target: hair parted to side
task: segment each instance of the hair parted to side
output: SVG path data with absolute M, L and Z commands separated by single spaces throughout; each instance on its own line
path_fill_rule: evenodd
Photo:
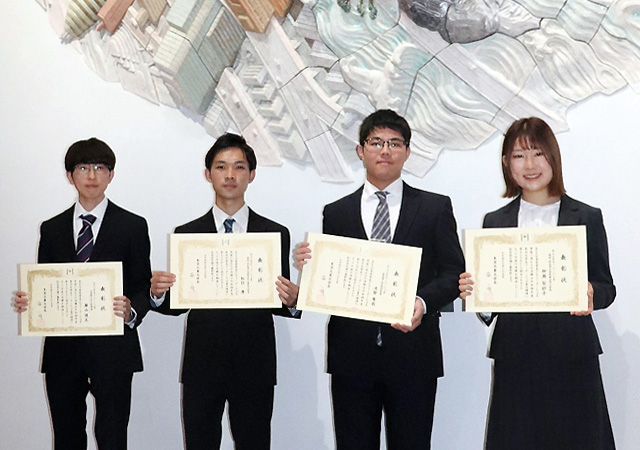
M 101 140 L 94 137 L 85 140 L 81 140 L 74 143 L 69 147 L 65 156 L 65 168 L 67 172 L 73 172 L 74 168 L 79 164 L 103 164 L 111 171 L 115 168 L 116 160 L 115 154 L 107 144 Z
M 502 149 L 502 169 L 506 187 L 503 197 L 511 198 L 521 194 L 521 188 L 512 177 L 510 168 L 511 156 L 516 145 L 524 149 L 537 149 L 542 151 L 553 172 L 553 176 L 548 188 L 549 196 L 560 196 L 566 192 L 563 181 L 561 157 L 558 143 L 552 130 L 544 120 L 536 117 L 518 119 L 509 128 L 505 134 Z
M 211 166 L 216 155 L 223 151 L 233 147 L 238 148 L 244 153 L 248 163 L 250 171 L 254 171 L 257 166 L 257 161 L 255 153 L 251 146 L 246 141 L 242 136 L 231 133 L 225 133 L 217 139 L 211 148 L 210 148 L 205 157 L 205 165 L 206 169 L 211 170 Z
M 405 142 L 405 145 L 409 146 L 411 138 L 411 129 L 408 123 L 404 118 L 393 111 L 388 109 L 382 109 L 374 112 L 365 118 L 362 123 L 359 130 L 359 144 L 364 147 L 365 141 L 374 130 L 380 128 L 388 128 L 401 134 Z

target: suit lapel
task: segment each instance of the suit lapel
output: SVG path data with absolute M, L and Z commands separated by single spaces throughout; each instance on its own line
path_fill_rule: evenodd
M 103 251 L 104 246 L 103 242 L 116 242 L 118 241 L 116 237 L 112 237 L 117 220 L 116 215 L 116 208 L 114 204 L 108 201 L 107 207 L 97 237 L 94 237 L 94 245 L 91 254 L 90 261 L 98 261 Z
M 74 206 L 66 211 L 62 223 L 62 229 L 60 230 L 61 236 L 61 242 L 63 246 L 63 251 L 66 255 L 65 261 L 76 261 L 76 251 L 75 247 L 76 243 L 76 238 L 74 232 L 73 226 L 75 218 L 73 216 Z
M 579 210 L 574 200 L 565 194 L 561 198 L 560 211 L 559 209 L 558 226 L 575 225 L 580 223 L 580 217 Z
M 511 202 L 504 207 L 502 211 L 501 225 L 499 226 L 506 227 L 518 227 L 518 216 L 520 205 L 521 197 L 519 196 Z
M 421 208 L 421 202 L 415 190 L 403 182 L 403 194 L 400 212 L 393 239 L 393 243 L 399 243 L 406 242 L 405 238 L 409 235 L 413 221 Z M 422 211 L 422 213 L 428 213 L 428 211 Z
M 344 223 L 345 229 L 350 230 L 350 233 L 346 233 L 349 237 L 353 237 L 367 239 L 367 235 L 362 221 L 361 206 L 363 187 L 361 187 L 347 198 L 346 212 L 344 210 Z
M 210 209 L 205 215 L 200 218 L 200 225 L 203 231 L 207 233 L 217 233 L 217 230 L 213 215 L 212 209 Z
M 264 226 L 260 223 L 262 222 L 261 217 L 254 212 L 250 207 L 249 209 L 249 214 L 247 228 L 247 232 L 260 232 L 264 230 Z

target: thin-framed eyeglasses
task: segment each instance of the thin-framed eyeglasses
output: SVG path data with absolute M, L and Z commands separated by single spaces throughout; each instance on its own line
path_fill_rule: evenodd
M 384 148 L 385 144 L 388 146 L 389 150 L 400 150 L 406 148 L 406 141 L 402 139 L 396 138 L 385 140 L 375 137 L 365 139 L 365 145 L 369 148 L 373 150 L 380 151 Z
M 74 171 L 76 171 L 81 174 L 89 174 L 91 170 L 97 175 L 109 173 L 111 169 L 104 164 L 98 163 L 92 164 L 78 164 L 74 167 Z

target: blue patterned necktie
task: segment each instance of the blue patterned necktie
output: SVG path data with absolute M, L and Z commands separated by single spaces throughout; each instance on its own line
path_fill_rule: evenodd
M 82 227 L 78 235 L 76 251 L 76 260 L 79 262 L 85 262 L 89 260 L 93 249 L 94 239 L 92 229 L 92 225 L 95 221 L 96 217 L 90 214 L 82 215 L 80 217 L 82 221 Z
M 391 243 L 391 231 L 389 211 L 387 200 L 388 191 L 377 191 L 375 193 L 379 200 L 378 204 L 375 211 L 370 239 L 375 241 Z M 379 325 L 376 340 L 376 345 L 381 348 L 383 343 L 381 331 L 381 327 Z
M 233 224 L 235 221 L 236 220 L 232 218 L 228 218 L 224 220 L 223 225 L 224 225 L 225 233 L 233 233 Z
M 387 199 L 388 192 L 384 191 L 377 191 L 375 193 L 379 200 L 378 204 L 375 211 L 371 235 L 371 240 L 383 242 L 391 242 L 391 230 L 388 204 Z

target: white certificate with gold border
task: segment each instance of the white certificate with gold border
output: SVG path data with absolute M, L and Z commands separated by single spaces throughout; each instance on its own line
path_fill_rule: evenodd
M 275 283 L 281 271 L 281 246 L 279 233 L 221 233 L 187 234 L 179 233 L 170 235 L 170 271 L 176 275 L 176 281 L 171 289 L 171 308 L 280 308 L 282 304 L 278 296 Z
M 307 240 L 310 246 L 312 258 L 308 260 L 302 271 L 297 309 L 373 321 L 410 325 L 415 303 L 422 249 L 413 247 L 314 233 L 308 233 Z
M 26 312 L 21 313 L 19 334 L 25 336 L 63 336 L 86 335 L 123 335 L 123 319 L 114 314 L 113 301 L 114 297 L 123 295 L 122 270 L 122 262 L 89 262 L 85 263 L 29 264 L 19 264 L 21 290 L 25 291 L 30 299 Z
M 523 228 L 499 228 L 464 230 L 466 271 L 472 274 L 474 282 L 472 294 L 466 299 L 465 311 L 488 312 L 555 312 L 582 311 L 588 309 L 586 231 L 586 226 L 562 226 L 558 227 Z

